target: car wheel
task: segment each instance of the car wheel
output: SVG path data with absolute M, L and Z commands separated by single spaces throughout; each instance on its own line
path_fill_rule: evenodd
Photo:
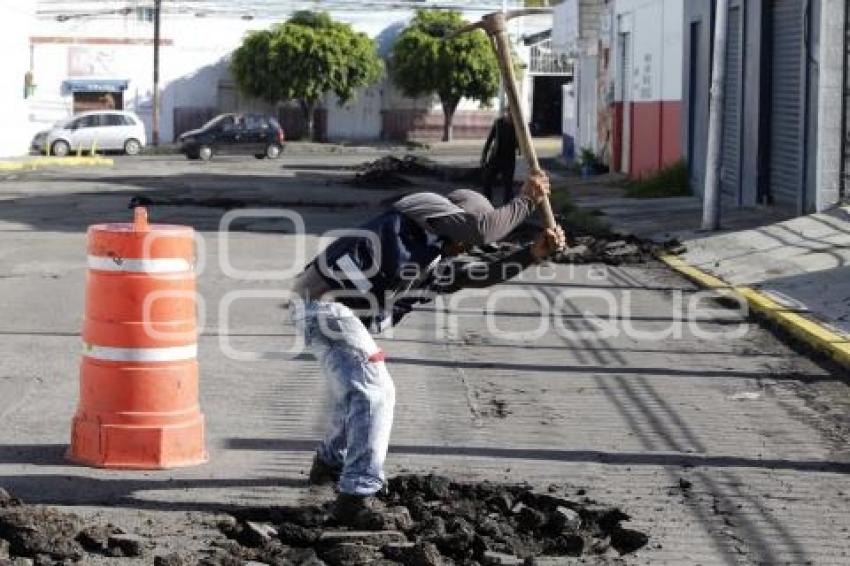
M 276 159 L 280 156 L 281 152 L 281 146 L 274 144 L 269 144 L 266 149 L 265 156 L 271 159 Z
M 64 157 L 70 154 L 70 144 L 66 141 L 62 140 L 58 140 L 52 143 L 51 150 L 51 154 L 60 157 Z
M 255 154 L 255 158 L 261 160 L 265 158 L 267 156 L 263 153 L 259 154 Z
M 213 156 L 213 151 L 211 147 L 207 145 L 201 145 L 198 150 L 198 155 L 201 160 L 205 161 L 209 161 Z
M 187 152 L 185 155 L 188 160 L 198 160 L 199 156 L 197 152 Z
M 124 148 L 125 153 L 130 156 L 138 155 L 141 150 L 141 145 L 139 141 L 131 138 L 125 141 Z

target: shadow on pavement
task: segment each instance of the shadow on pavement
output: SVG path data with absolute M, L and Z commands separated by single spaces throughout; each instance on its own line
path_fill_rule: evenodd
M 38 192 L 0 201 L 0 222 L 11 224 L 2 231 L 39 231 L 84 232 L 90 224 L 130 220 L 132 205 L 148 206 L 152 221 L 185 224 L 204 231 L 217 231 L 221 217 L 228 210 L 252 208 L 291 209 L 305 216 L 315 213 L 332 214 L 356 210 L 369 213 L 370 207 L 380 207 L 393 194 L 386 191 L 347 190 L 339 185 L 328 187 L 313 176 L 310 182 L 299 184 L 273 177 L 234 175 L 176 175 L 172 176 L 146 176 L 71 178 L 45 180 Z M 280 219 L 258 218 L 256 222 L 247 221 L 245 226 L 233 225 L 233 231 L 292 233 L 291 221 Z M 73 192 L 51 192 L 51 185 L 66 182 L 92 184 L 92 190 Z M 350 225 L 350 219 L 339 219 L 344 226 Z M 306 222 L 308 233 L 315 228 Z M 116 190 L 106 189 L 114 183 Z
M 727 370 L 690 370 L 662 367 L 602 366 L 574 365 L 556 365 L 490 362 L 468 362 L 457 360 L 438 360 L 391 356 L 387 363 L 406 365 L 469 369 L 485 369 L 518 372 L 547 372 L 568 374 L 573 373 L 584 375 L 642 375 L 652 377 L 677 377 L 701 379 L 706 378 L 731 378 L 760 379 L 768 376 L 772 379 L 790 379 L 809 382 L 824 381 L 835 381 L 834 376 L 819 374 L 807 374 L 796 372 L 791 374 L 769 373 L 765 370 L 753 371 Z M 590 350 L 591 351 L 600 351 L 618 352 L 613 348 Z
M 769 470 L 787 470 L 817 473 L 850 473 L 850 463 L 832 461 L 765 459 L 687 454 L 607 452 L 592 450 L 559 450 L 555 449 L 449 446 L 401 445 L 391 444 L 389 452 L 395 454 L 422 456 L 448 456 L 532 460 L 575 463 L 593 463 L 613 465 L 633 465 L 726 468 L 755 468 Z M 231 450 L 311 452 L 315 450 L 319 440 L 299 439 L 274 439 L 230 438 L 225 441 L 224 447 Z

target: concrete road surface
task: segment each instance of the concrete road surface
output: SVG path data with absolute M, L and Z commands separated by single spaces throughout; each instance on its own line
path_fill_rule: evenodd
M 322 428 L 324 382 L 314 361 L 288 351 L 294 340 L 283 309 L 286 279 L 246 280 L 226 275 L 225 266 L 245 271 L 284 269 L 322 244 L 321 234 L 366 219 L 399 190 L 365 190 L 342 183 L 352 172 L 343 168 L 378 154 L 352 155 L 286 156 L 276 163 L 231 157 L 200 165 L 172 157 L 120 158 L 112 170 L 31 173 L 0 180 L 0 484 L 27 501 L 53 504 L 110 520 L 153 539 L 159 551 L 197 546 L 217 537 L 211 514 L 228 508 L 294 502 L 305 496 L 305 471 Z M 657 263 L 625 267 L 559 265 L 538 269 L 485 294 L 469 291 L 419 309 L 379 344 L 387 351 L 398 395 L 388 472 L 435 472 L 457 478 L 525 482 L 544 488 L 553 483 L 621 507 L 633 517 L 633 526 L 650 534 L 650 545 L 625 561 L 631 564 L 845 564 L 850 562 L 850 465 L 846 451 L 850 397 L 843 375 L 806 358 L 748 319 L 745 312 L 721 305 Z M 209 464 L 187 469 L 150 472 L 105 471 L 70 465 L 63 458 L 76 401 L 85 269 L 85 226 L 98 222 L 127 220 L 132 196 L 148 197 L 152 221 L 191 224 L 202 235 L 200 286 L 204 318 L 200 349 L 202 405 L 208 424 Z M 297 211 L 305 219 L 306 235 L 296 235 L 287 219 L 241 218 L 224 240 L 216 231 L 223 212 L 236 203 Z M 437 157 L 474 163 L 472 150 Z

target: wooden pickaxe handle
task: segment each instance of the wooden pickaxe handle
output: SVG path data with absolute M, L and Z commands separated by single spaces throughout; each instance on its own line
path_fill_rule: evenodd
M 530 9 L 517 11 L 507 14 L 500 12 L 485 15 L 482 21 L 462 29 L 459 32 L 480 28 L 487 32 L 491 39 L 498 62 L 511 113 L 512 118 L 520 149 L 528 165 L 530 174 L 542 172 L 533 143 L 528 123 L 524 116 L 512 60 L 511 48 L 505 23 L 507 19 L 521 15 L 542 12 L 543 10 Z M 539 206 L 546 228 L 554 228 L 556 223 L 549 199 L 545 197 Z

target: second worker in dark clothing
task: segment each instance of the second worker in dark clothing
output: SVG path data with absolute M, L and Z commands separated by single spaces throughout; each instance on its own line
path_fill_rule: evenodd
M 483 187 L 485 196 L 494 204 L 493 185 L 502 186 L 504 190 L 502 202 L 507 203 L 514 197 L 514 177 L 518 144 L 516 134 L 510 113 L 507 109 L 505 114 L 497 119 L 492 126 L 483 150 L 481 160 Z

